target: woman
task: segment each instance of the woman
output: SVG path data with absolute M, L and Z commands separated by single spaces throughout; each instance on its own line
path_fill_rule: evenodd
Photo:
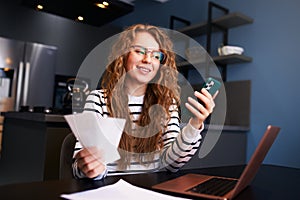
M 186 108 L 194 114 L 182 131 L 179 126 L 180 122 L 179 110 L 180 100 L 180 89 L 177 82 L 177 70 L 175 60 L 175 55 L 172 51 L 173 45 L 166 33 L 157 27 L 149 25 L 138 24 L 127 28 L 121 35 L 113 47 L 110 61 L 102 80 L 102 89 L 91 92 L 86 101 L 85 112 L 98 112 L 104 117 L 126 118 L 126 124 L 119 144 L 120 160 L 105 165 L 100 161 L 102 156 L 100 151 L 95 148 L 84 148 L 77 142 L 74 155 L 73 171 L 76 178 L 83 178 L 102 179 L 107 173 L 120 172 L 133 172 L 154 171 L 164 167 L 169 170 L 174 172 L 181 168 L 195 153 L 201 142 L 201 132 L 204 127 L 203 122 L 212 112 L 215 105 L 212 97 L 204 88 L 200 92 L 196 91 L 194 94 L 204 105 L 190 97 L 185 104 Z

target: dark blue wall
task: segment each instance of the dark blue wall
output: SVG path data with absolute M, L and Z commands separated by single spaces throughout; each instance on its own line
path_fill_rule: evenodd
M 282 1 L 276 0 L 272 0 L 261 1 L 257 0 L 251 1 L 218 1 L 221 3 L 227 3 L 232 10 L 241 10 L 255 19 L 254 24 L 243 29 L 235 29 L 230 36 L 231 40 L 245 47 L 249 55 L 253 56 L 254 60 L 251 64 L 243 66 L 237 68 L 233 67 L 228 71 L 228 76 L 230 80 L 243 79 L 252 79 L 251 131 L 248 136 L 248 157 L 254 149 L 260 138 L 264 127 L 268 124 L 275 124 L 281 126 L 282 130 L 270 153 L 265 160 L 266 163 L 285 165 L 300 168 L 300 158 L 298 154 L 300 151 L 299 141 L 300 143 L 300 108 L 297 104 L 300 102 L 299 83 L 300 65 L 299 60 L 298 49 L 300 42 L 300 24 L 299 26 L 300 13 L 298 9 L 300 8 L 300 2 L 295 0 Z
M 300 158 L 297 153 L 300 152 L 300 107 L 297 105 L 300 100 L 298 77 L 300 73 L 299 53 L 300 37 L 300 27 L 299 23 L 300 15 L 300 2 L 296 0 L 281 1 L 277 0 L 249 0 L 243 1 L 233 0 L 229 1 L 225 0 L 216 0 L 214 2 L 229 8 L 231 12 L 239 11 L 255 19 L 253 24 L 231 29 L 229 33 L 229 43 L 235 45 L 239 45 L 245 48 L 245 54 L 253 57 L 253 62 L 246 64 L 230 65 L 228 72 L 228 81 L 237 80 L 252 80 L 251 109 L 251 129 L 248 133 L 248 138 L 247 157 L 250 157 L 258 143 L 267 125 L 272 124 L 282 127 L 280 134 L 271 149 L 264 162 L 268 164 L 274 164 L 300 168 Z M 207 19 L 207 1 L 191 0 L 182 1 L 178 0 L 172 0 L 166 3 L 161 4 L 154 1 L 138 0 L 135 3 L 135 11 L 128 15 L 112 22 L 122 26 L 127 26 L 136 23 L 148 23 L 169 28 L 169 15 L 175 15 L 189 20 L 194 23 L 200 22 Z

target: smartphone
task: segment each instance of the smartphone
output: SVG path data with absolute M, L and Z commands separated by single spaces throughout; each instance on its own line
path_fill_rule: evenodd
M 205 82 L 202 87 L 203 88 L 205 88 L 212 96 L 219 90 L 221 86 L 221 82 L 211 77 L 209 77 Z M 181 109 L 181 116 L 183 120 L 183 121 L 187 121 L 193 114 L 184 106 L 182 106 Z M 184 99 L 186 98 L 186 101 L 185 101 L 182 103 L 187 102 L 187 98 L 189 96 L 195 99 L 197 98 L 192 95 L 192 94 L 188 95 L 184 95 L 186 96 Z M 203 104 L 198 98 L 197 100 L 198 102 Z
M 218 91 L 221 86 L 221 83 L 217 80 L 211 77 L 210 76 L 204 84 L 203 83 L 203 88 L 205 88 L 212 96 Z

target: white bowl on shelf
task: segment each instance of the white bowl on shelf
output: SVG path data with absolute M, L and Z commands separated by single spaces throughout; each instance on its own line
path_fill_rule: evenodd
M 244 51 L 245 50 L 241 47 L 236 46 L 232 46 L 226 45 L 227 46 L 219 47 L 218 50 L 218 54 L 221 56 L 235 54 L 241 55 Z

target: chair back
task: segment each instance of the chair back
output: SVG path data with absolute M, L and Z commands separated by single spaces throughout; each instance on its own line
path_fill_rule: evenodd
M 65 138 L 62 144 L 60 156 L 60 161 L 59 178 L 62 179 L 71 179 L 75 177 L 73 177 L 72 166 L 72 162 L 75 144 L 76 144 L 76 138 L 73 133 L 69 133 Z

